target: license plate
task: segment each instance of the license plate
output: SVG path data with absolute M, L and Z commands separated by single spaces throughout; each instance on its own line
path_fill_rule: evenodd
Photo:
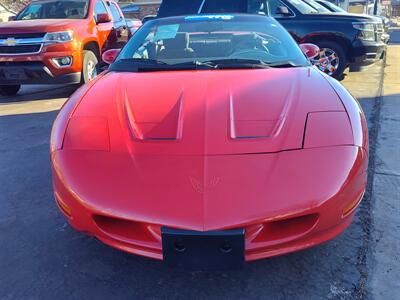
M 244 229 L 240 229 L 217 231 L 200 232 L 196 231 L 181 230 L 163 227 L 162 232 L 163 261 L 169 266 L 200 270 L 210 270 L 233 269 L 239 268 L 243 266 L 245 259 L 245 233 Z
M 11 80 L 23 80 L 28 79 L 24 70 L 19 68 L 4 68 L 3 71 L 6 79 Z

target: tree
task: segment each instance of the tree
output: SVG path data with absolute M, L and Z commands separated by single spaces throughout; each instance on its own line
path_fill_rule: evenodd
M 32 1 L 28 0 L 0 0 L 0 4 L 1 4 L 8 9 L 14 12 L 18 12 L 25 6 Z

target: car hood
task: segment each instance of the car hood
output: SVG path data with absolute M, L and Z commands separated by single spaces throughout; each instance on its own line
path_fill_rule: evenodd
M 308 113 L 319 111 L 344 111 L 343 105 L 335 92 L 323 76 L 313 66 L 300 68 L 245 70 L 181 71 L 171 71 L 142 73 L 110 72 L 102 78 L 88 91 L 73 115 L 74 118 L 95 116 L 107 119 L 109 130 L 111 151 L 122 152 L 129 152 L 132 156 L 141 154 L 150 155 L 208 155 L 268 153 L 302 148 L 304 129 Z
M 138 73 L 108 73 L 95 80 L 70 118 L 62 150 L 52 152 L 53 170 L 79 202 L 101 215 L 117 216 L 124 219 L 194 230 L 210 230 L 238 227 L 250 222 L 301 214 L 305 208 L 317 207 L 329 199 L 343 193 L 342 185 L 347 181 L 353 167 L 361 150 L 353 146 L 302 148 L 305 123 L 309 112 L 344 111 L 344 107 L 333 89 L 317 69 L 310 67 L 285 69 L 193 71 Z M 94 149 L 92 142 L 104 141 L 103 137 L 109 138 L 109 149 Z M 92 150 L 80 148 L 79 144 L 86 146 Z
M 1 33 L 5 34 L 12 33 L 21 33 L 52 32 L 56 31 L 69 30 L 75 27 L 82 26 L 83 23 L 85 23 L 85 20 L 68 19 L 37 19 L 35 20 L 22 20 L 0 23 L 0 29 Z
M 311 14 L 305 15 L 314 19 L 320 17 L 321 19 L 335 21 L 341 21 L 345 20 L 352 21 L 371 21 L 375 22 L 379 21 L 373 16 L 362 14 L 341 13 L 333 12 L 335 13 L 325 13 Z

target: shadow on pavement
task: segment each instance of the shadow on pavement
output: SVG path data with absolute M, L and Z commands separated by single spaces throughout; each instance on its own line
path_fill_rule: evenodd
M 44 100 L 48 100 L 58 98 L 68 98 L 78 87 L 78 85 L 65 85 L 63 86 L 37 86 L 39 87 L 31 86 L 23 86 L 21 90 L 17 95 L 13 96 L 4 96 L 0 95 L 0 103 L 9 103 L 27 101 Z

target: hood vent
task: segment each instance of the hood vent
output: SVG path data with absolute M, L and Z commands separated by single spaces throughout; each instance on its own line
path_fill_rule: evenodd
M 127 93 L 125 89 L 125 99 L 124 103 L 125 111 L 131 133 L 135 139 L 144 140 L 177 140 L 181 139 L 182 135 L 183 120 L 182 119 L 182 91 L 175 103 L 171 103 L 171 106 L 163 109 L 158 111 L 156 118 L 148 120 L 139 120 L 134 113 L 141 110 L 139 102 L 130 101 Z M 154 111 L 158 110 L 155 106 Z M 137 103 L 137 107 L 131 107 L 136 105 Z

